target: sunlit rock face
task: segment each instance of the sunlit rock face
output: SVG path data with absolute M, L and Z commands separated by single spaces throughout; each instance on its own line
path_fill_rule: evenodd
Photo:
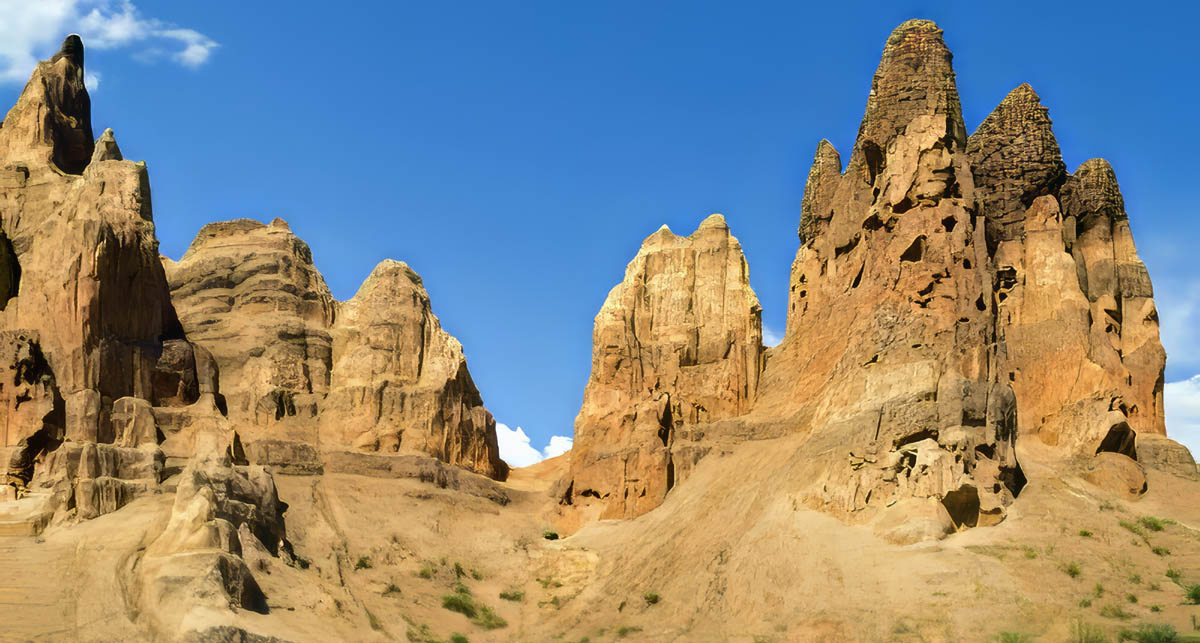
M 762 363 L 761 307 L 750 285 L 747 265 L 740 245 L 720 215 L 711 215 L 688 237 L 679 237 L 664 227 L 647 238 L 626 270 L 624 280 L 611 290 L 595 320 L 592 370 L 576 425 L 569 487 L 563 499 L 573 505 L 597 504 L 602 517 L 634 517 L 659 506 L 668 491 L 686 475 L 692 455 L 682 444 L 679 436 L 694 426 L 745 414 L 752 404 Z

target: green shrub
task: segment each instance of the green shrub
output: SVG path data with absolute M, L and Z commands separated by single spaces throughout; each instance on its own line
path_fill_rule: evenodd
M 514 602 L 522 602 L 525 595 L 526 594 L 522 591 L 514 589 L 513 590 L 503 591 L 499 593 L 499 598 Z
M 449 643 L 469 643 L 469 639 L 465 636 L 459 633 L 454 633 L 450 636 Z
M 1168 548 L 1160 546 L 1152 546 L 1152 552 L 1159 556 L 1166 556 L 1172 554 Z
M 478 610 L 472 598 L 468 595 L 456 593 L 452 594 L 444 595 L 442 599 L 442 605 L 445 609 L 459 613 L 469 618 L 473 618 L 477 615 Z
M 653 605 L 657 604 L 660 600 L 660 596 L 656 593 L 650 592 L 651 593 L 646 593 L 643 597 L 647 605 Z
M 1140 574 L 1134 572 L 1129 578 L 1130 582 L 1134 584 L 1140 584 L 1142 580 Z
M 469 572 L 472 578 L 478 581 L 483 580 L 484 577 L 482 573 L 477 570 L 472 568 Z
M 1164 625 L 1142 624 L 1135 630 L 1126 629 L 1121 631 L 1118 636 L 1118 641 L 1132 641 L 1136 643 L 1173 643 L 1179 639 L 1175 628 L 1169 625 Z
M 1134 604 L 1138 603 L 1138 598 L 1135 594 L 1129 593 L 1125 596 L 1128 603 Z
M 478 608 L 478 614 L 471 620 L 474 624 L 488 630 L 502 628 L 507 626 L 507 621 L 498 615 L 489 607 L 481 604 Z
M 1088 598 L 1084 598 L 1079 601 L 1079 606 L 1083 608 L 1089 608 L 1092 604 L 1092 600 Z
M 1086 530 L 1081 530 L 1078 532 L 1079 536 L 1084 537 L 1090 537 L 1094 534 L 1090 531 L 1085 529 Z
M 1157 613 L 1161 612 L 1162 608 L 1160 605 L 1151 605 L 1148 609 L 1152 612 Z
M 1158 582 L 1153 582 L 1148 585 L 1148 589 L 1151 591 L 1159 591 L 1161 588 Z
M 1072 561 L 1062 566 L 1062 570 L 1068 575 L 1073 578 L 1077 578 L 1081 572 L 1080 567 L 1077 562 Z
M 1185 596 L 1190 604 L 1200 604 L 1200 585 L 1191 585 L 1186 588 Z
M 1119 521 L 1120 526 L 1139 536 L 1144 536 L 1144 533 L 1140 527 L 1136 524 L 1123 520 Z
M 1027 546 L 1024 549 L 1024 554 L 1025 558 L 1029 559 L 1033 559 L 1037 558 L 1038 554 L 1035 548 Z
M 1102 597 L 1105 591 L 1103 586 L 1099 582 L 1093 588 L 1094 595 L 1098 598 Z
M 388 596 L 394 594 L 401 594 L 401 588 L 394 583 L 389 583 L 382 593 L 383 596 Z
M 1173 581 L 1178 582 L 1181 577 L 1181 572 L 1178 570 L 1169 567 L 1165 573 L 1167 577 Z
M 369 569 L 372 568 L 372 565 L 370 557 L 365 555 L 359 557 L 356 562 L 355 566 L 355 570 Z
M 542 534 L 543 538 L 547 540 L 559 540 L 559 535 L 556 531 L 550 530 L 544 530 Z
M 425 563 L 422 567 L 417 574 L 420 578 L 428 580 L 433 578 L 435 571 L 431 563 Z
M 1031 643 L 1034 641 L 1033 637 L 1027 634 L 1012 632 L 1001 632 L 995 636 L 996 643 Z
M 1109 639 L 1102 628 L 1094 624 L 1088 623 L 1079 618 L 1072 622 L 1070 640 L 1071 643 L 1109 643 Z
M 470 589 L 466 585 L 461 582 L 456 582 L 453 587 L 454 592 L 458 594 L 467 595 L 471 595 Z
M 456 562 L 454 564 L 454 570 L 456 578 L 461 578 L 465 576 L 466 572 L 460 563 Z
M 1139 520 L 1140 524 L 1151 531 L 1158 532 L 1163 531 L 1166 525 L 1166 521 L 1152 516 L 1142 516 Z
M 639 632 L 642 631 L 642 628 L 634 626 L 633 627 L 627 626 L 623 626 L 617 629 L 617 633 L 618 637 L 624 637 L 631 633 Z

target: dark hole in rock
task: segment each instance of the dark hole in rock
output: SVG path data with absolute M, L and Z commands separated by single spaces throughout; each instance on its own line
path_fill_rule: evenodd
M 986 305 L 984 300 L 982 295 L 977 298 L 975 305 L 979 311 L 986 311 Z
M 845 245 L 835 248 L 835 258 L 839 257 L 853 250 L 860 240 L 860 236 L 857 234 L 848 241 Z
M 1027 478 L 1018 464 L 1011 467 L 1001 467 L 999 476 L 1000 480 L 1009 490 L 1015 499 L 1018 496 L 1023 488 L 1027 483 Z
M 964 260 L 963 264 L 965 269 L 969 269 L 968 270 L 972 268 L 972 262 L 968 259 L 964 259 Z
M 942 224 L 946 231 L 947 232 L 952 232 L 955 227 L 957 223 L 956 219 L 951 216 L 943 219 Z
M 590 497 L 598 499 L 602 497 L 600 493 L 593 489 L 584 489 L 580 494 L 580 496 L 585 497 Z
M 1136 434 L 1127 423 L 1122 421 L 1114 425 L 1110 428 L 1097 449 L 1096 454 L 1103 452 L 1111 452 L 1125 455 L 1135 460 L 1137 459 L 1135 444 Z
M 995 450 L 991 445 L 985 444 L 980 444 L 975 447 L 976 456 L 981 456 L 988 459 L 994 459 L 995 455 Z
M 567 488 L 560 499 L 559 504 L 562 505 L 573 505 L 573 494 L 574 482 L 572 481 Z
M 936 441 L 938 437 L 938 431 L 934 429 L 923 429 L 916 432 L 895 440 L 893 450 L 901 448 L 904 446 L 927 439 L 932 439 Z
M 660 420 L 660 426 L 658 431 L 658 435 L 664 447 L 668 446 L 673 425 L 673 417 L 671 405 L 669 401 Z
M 918 291 L 918 295 L 923 296 L 929 295 L 933 290 L 936 282 L 930 282 L 927 286 Z
M 851 285 L 852 288 L 856 288 L 860 285 L 865 265 L 861 266 L 853 281 Z
M 872 214 L 862 223 L 863 230 L 874 231 L 882 228 L 883 224 L 878 215 Z
M 924 245 L 925 239 L 924 235 L 919 235 L 904 252 L 899 259 L 903 262 L 917 262 L 922 259 L 924 252 Z
M 673 487 L 675 483 L 675 469 L 673 459 L 669 458 L 667 463 L 666 480 L 666 490 L 669 492 Z
M 912 208 L 913 204 L 907 196 L 898 203 L 893 206 L 892 211 L 896 214 L 902 214 L 906 212 Z
M 867 140 L 862 143 L 862 148 L 868 172 L 868 183 L 873 185 L 876 178 L 884 166 L 884 159 L 882 151 L 878 145 L 871 140 Z
M 978 491 L 973 485 L 965 484 L 958 489 L 947 494 L 942 501 L 956 527 L 975 527 L 978 522 L 980 507 Z

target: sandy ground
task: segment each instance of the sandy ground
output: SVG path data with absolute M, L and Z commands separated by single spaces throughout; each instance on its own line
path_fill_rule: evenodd
M 267 558 L 248 560 L 268 598 L 270 613 L 238 612 L 234 622 L 249 631 L 293 641 L 445 641 L 457 632 L 472 641 L 988 641 L 1007 631 L 1046 641 L 1066 641 L 1079 620 L 1110 633 L 1143 623 L 1168 623 L 1191 635 L 1200 606 L 1187 604 L 1184 587 L 1200 581 L 1200 484 L 1151 470 L 1148 494 L 1126 502 L 1039 462 L 1037 453 L 1021 454 L 1031 480 L 1001 525 L 963 531 L 942 541 L 901 547 L 884 543 L 865 526 L 852 526 L 802 506 L 796 499 L 805 482 L 795 462 L 799 441 L 787 438 L 751 443 L 704 460 L 659 508 L 636 520 L 593 522 L 569 538 L 546 540 L 552 486 L 567 465 L 564 457 L 515 472 L 508 483 L 492 484 L 510 498 L 505 504 L 492 494 L 444 489 L 417 479 L 334 473 L 318 476 L 276 475 L 280 498 L 288 502 L 288 535 L 306 568 Z M 0 641 L 100 641 L 148 639 L 123 580 L 148 527 L 169 510 L 172 493 L 145 496 L 115 513 L 80 524 L 53 526 L 41 536 L 0 536 Z M 492 630 L 442 606 L 444 597 L 467 593 L 475 607 L 485 606 L 506 625 Z M 1168 520 L 1159 532 L 1141 524 L 1144 515 Z

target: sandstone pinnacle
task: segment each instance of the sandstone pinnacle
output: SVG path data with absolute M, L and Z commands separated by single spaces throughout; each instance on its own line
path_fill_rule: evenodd
M 77 34 L 70 34 L 64 40 L 59 52 L 54 55 L 50 60 L 51 64 L 62 58 L 66 58 L 82 69 L 84 65 L 84 49 L 81 37 Z
M 826 139 L 822 139 L 818 145 L 805 186 L 804 195 L 801 202 L 801 214 L 798 234 L 803 244 L 811 241 L 818 232 L 820 222 L 827 222 L 832 215 L 829 209 L 829 203 L 841 177 L 841 158 L 834 146 Z

